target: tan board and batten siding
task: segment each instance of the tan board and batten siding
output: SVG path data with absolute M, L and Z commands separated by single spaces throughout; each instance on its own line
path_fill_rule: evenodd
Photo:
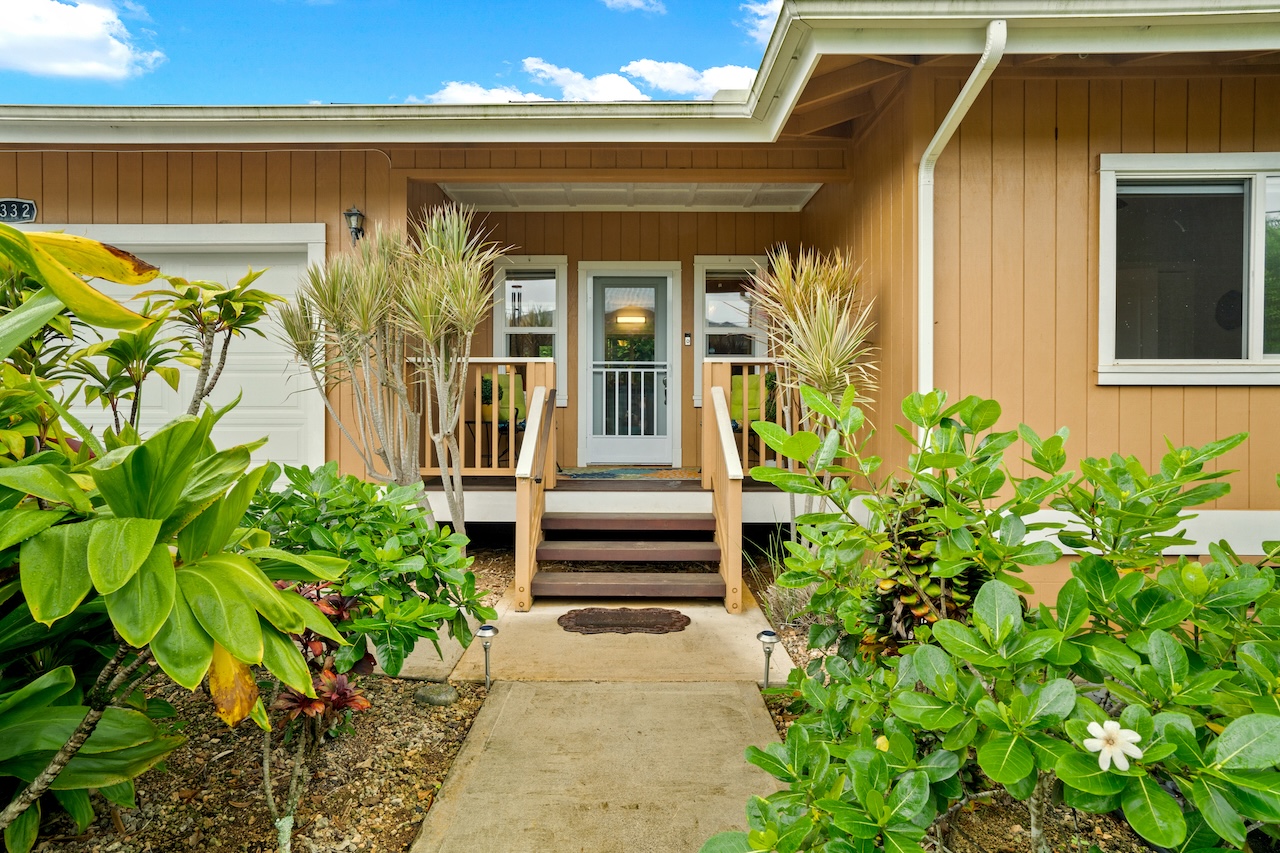
M 1280 509 L 1280 444 L 1273 440 L 1280 420 L 1280 387 L 1119 387 L 1097 385 L 1099 155 L 1104 153 L 1280 151 L 1280 75 L 1121 73 L 1103 79 L 1001 68 L 988 83 L 940 160 L 936 177 L 935 382 L 955 399 L 966 393 L 994 397 L 1003 405 L 1006 429 L 1024 421 L 1043 434 L 1068 425 L 1070 456 L 1131 453 L 1149 465 L 1158 464 L 1167 436 L 1177 445 L 1202 443 L 1243 430 L 1253 438 L 1225 458 L 1233 491 L 1217 509 Z M 959 71 L 920 69 L 852 150 L 855 177 L 849 184 L 824 186 L 802 214 L 801 238 L 824 248 L 848 244 L 876 286 L 882 351 L 881 427 L 897 414 L 896 403 L 914 388 L 915 258 L 916 168 L 921 152 L 956 97 L 963 79 Z M 887 440 L 876 449 L 901 462 L 900 441 L 881 432 Z
M 354 202 L 371 220 L 402 218 L 444 198 L 435 182 L 496 181 L 569 181 L 822 182 L 847 178 L 846 147 L 830 141 L 772 146 L 610 147 L 478 147 L 221 151 L 0 151 L 0 194 L 37 199 L 43 223 L 198 223 L 325 222 L 330 255 L 349 246 L 340 212 Z M 680 260 L 684 330 L 693 333 L 693 256 L 762 254 L 776 243 L 800 244 L 800 213 L 656 212 L 568 212 L 564 213 L 491 213 L 486 216 L 496 238 L 519 254 L 564 254 L 569 258 L 569 329 L 577 327 L 577 261 Z M 686 393 L 681 412 L 684 464 L 697 465 L 699 412 L 692 404 L 693 350 L 680 346 Z M 576 394 L 570 395 L 570 408 L 561 410 L 558 458 L 575 465 L 577 442 Z M 359 460 L 331 425 L 326 426 L 326 454 L 347 470 L 362 474 Z M 476 343 L 477 354 L 492 353 L 492 327 L 486 323 Z M 570 377 L 576 377 L 576 346 L 568 351 Z M 349 398 L 339 394 L 338 408 L 345 416 Z

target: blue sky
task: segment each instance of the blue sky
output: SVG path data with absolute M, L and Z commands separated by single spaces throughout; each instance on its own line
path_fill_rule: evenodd
M 0 102 L 18 104 L 151 104 L 466 103 L 520 100 L 678 100 L 710 97 L 716 89 L 749 87 L 782 0 L 552 0 L 548 2 L 437 2 L 433 0 L 77 0 L 0 0 Z

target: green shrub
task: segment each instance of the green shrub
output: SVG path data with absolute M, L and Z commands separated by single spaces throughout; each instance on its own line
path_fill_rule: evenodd
M 1065 472 L 1064 431 L 1044 440 L 1022 427 L 1034 476 L 1012 478 L 999 462 L 1018 434 L 989 432 L 1001 414 L 997 403 L 972 397 L 948 408 L 938 392 L 907 398 L 902 411 L 921 431 L 903 481 L 877 480 L 878 459 L 862 459 L 856 435 L 863 418 L 850 402 L 813 406 L 837 426 L 828 435 L 788 435 L 772 427 L 755 425 L 769 445 L 807 465 L 812 477 L 759 468 L 752 473 L 790 490 L 825 496 L 837 510 L 801 518 L 808 547 L 792 547 L 784 584 L 817 584 L 815 642 L 840 640 L 839 653 L 792 672 L 787 689 L 805 710 L 782 743 L 748 750 L 748 759 L 783 781 L 788 789 L 748 804 L 750 832 L 716 835 L 703 850 L 913 851 L 941 816 L 998 788 L 1029 804 L 1032 851 L 1044 853 L 1043 821 L 1054 796 L 1090 813 L 1121 810 L 1136 832 L 1155 845 L 1183 850 L 1244 846 L 1248 828 L 1280 826 L 1280 602 L 1270 558 L 1255 566 L 1242 562 L 1224 542 L 1213 546 L 1208 564 L 1162 558 L 1164 549 L 1186 543 L 1181 512 L 1226 494 L 1225 472 L 1204 469 L 1245 438 L 1236 436 L 1198 448 L 1169 448 L 1157 473 L 1148 473 L 1134 458 L 1084 459 L 1079 474 Z M 917 620 L 897 656 L 865 656 L 866 598 L 900 556 L 905 532 L 922 568 L 896 574 L 919 598 L 930 618 Z M 1054 607 L 1029 609 L 1019 596 L 1021 567 L 1051 563 L 1061 554 L 1050 535 L 1080 555 Z M 968 607 L 950 607 L 942 584 L 973 566 L 983 579 Z M 1033 514 L 1045 505 L 1064 513 L 1068 521 L 1050 525 Z

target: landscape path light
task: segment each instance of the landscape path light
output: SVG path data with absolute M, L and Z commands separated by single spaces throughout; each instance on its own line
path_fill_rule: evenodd
M 757 640 L 761 641 L 765 657 L 764 681 L 763 685 L 766 690 L 769 686 L 770 668 L 770 662 L 773 646 L 777 644 L 780 640 L 779 634 L 772 630 L 762 630 L 757 636 Z
M 484 650 L 485 664 L 485 679 L 486 691 L 490 688 L 491 681 L 490 670 L 490 651 L 492 638 L 498 635 L 499 631 L 497 627 L 488 623 L 479 627 L 475 635 L 482 640 L 482 645 Z

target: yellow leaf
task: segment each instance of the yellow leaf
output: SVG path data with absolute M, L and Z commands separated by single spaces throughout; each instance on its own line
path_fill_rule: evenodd
M 250 715 L 259 698 L 259 690 L 249 666 L 231 656 L 220 644 L 215 643 L 209 673 L 209 688 L 214 702 L 217 715 L 232 728 Z
M 29 240 L 63 265 L 78 274 L 125 284 L 143 284 L 156 278 L 159 272 L 158 268 L 128 252 L 113 246 L 83 237 L 55 232 L 28 232 Z

